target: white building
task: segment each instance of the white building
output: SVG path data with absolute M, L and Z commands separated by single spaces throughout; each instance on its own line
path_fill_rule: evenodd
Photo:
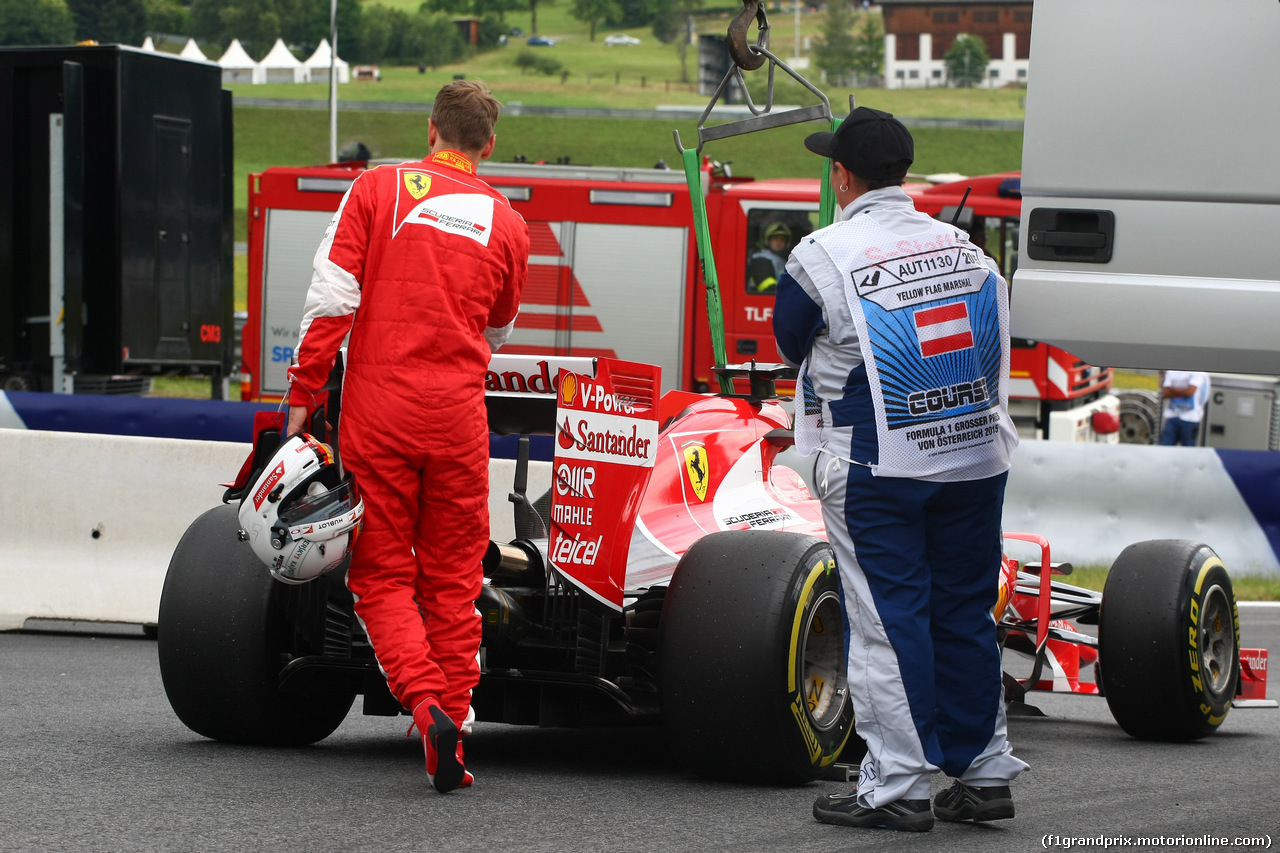
M 949 85 L 944 56 L 959 35 L 966 34 L 983 40 L 991 60 L 985 71 L 982 88 L 995 88 L 1027 82 L 1032 8 L 1031 0 L 1009 0 L 1002 2 L 987 0 L 881 0 L 885 31 L 885 88 L 923 88 Z

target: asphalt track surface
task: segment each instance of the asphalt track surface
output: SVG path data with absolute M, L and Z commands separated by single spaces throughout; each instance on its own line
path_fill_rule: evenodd
M 984 825 L 939 823 L 931 833 L 912 835 L 818 825 L 810 815 L 814 798 L 847 788 L 832 781 L 786 789 L 706 782 L 680 769 L 657 729 L 542 730 L 483 723 L 467 742 L 469 765 L 478 776 L 475 788 L 440 797 L 427 787 L 418 740 L 404 737 L 407 718 L 363 717 L 358 706 L 334 735 L 313 747 L 286 750 L 242 747 L 210 742 L 188 731 L 173 715 L 161 687 L 155 641 L 139 638 L 14 632 L 0 635 L 0 851 L 25 851 L 729 851 L 944 850 L 964 853 L 1066 849 L 1045 836 L 1091 838 L 1073 850 L 1120 848 L 1142 836 L 1172 836 L 1175 842 L 1127 849 L 1208 850 L 1266 849 L 1280 840 L 1280 710 L 1234 709 L 1216 736 L 1183 746 L 1131 740 L 1114 724 L 1102 699 L 1036 694 L 1032 699 L 1048 716 L 1010 720 L 1015 751 L 1033 767 L 1014 784 L 1017 819 Z M 1242 643 L 1280 654 L 1280 608 L 1242 607 Z M 1268 839 L 1252 848 L 1232 843 L 1238 835 Z M 1280 695 L 1274 677 L 1268 695 Z

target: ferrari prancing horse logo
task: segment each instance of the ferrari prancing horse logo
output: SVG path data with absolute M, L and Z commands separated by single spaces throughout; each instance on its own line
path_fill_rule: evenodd
M 406 172 L 403 176 L 403 180 L 406 188 L 415 200 L 421 200 L 429 191 L 431 183 L 431 179 L 429 175 L 419 172 Z
M 705 446 L 701 443 L 696 442 L 686 445 L 683 449 L 683 457 L 690 484 L 699 501 L 705 501 L 709 479 L 709 466 Z

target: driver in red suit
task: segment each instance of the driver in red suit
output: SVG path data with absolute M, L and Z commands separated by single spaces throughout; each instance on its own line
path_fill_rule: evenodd
M 492 154 L 499 105 L 482 83 L 457 80 L 439 90 L 428 127 L 429 156 L 423 161 L 371 168 L 356 179 L 329 226 L 317 253 L 291 379 L 289 433 L 302 431 L 311 412 L 326 401 L 324 387 L 341 342 L 350 332 L 339 430 L 342 463 L 353 473 L 366 505 L 365 523 L 348 571 L 347 584 L 392 693 L 412 715 L 425 745 L 428 778 L 441 793 L 473 782 L 464 765 L 460 735 L 471 730 L 470 693 L 479 680 L 480 617 L 474 606 L 482 588 L 482 558 L 488 542 L 488 432 L 483 381 L 491 352 L 498 349 L 512 330 L 527 272 L 529 241 L 526 224 L 500 194 L 476 177 L 475 165 Z

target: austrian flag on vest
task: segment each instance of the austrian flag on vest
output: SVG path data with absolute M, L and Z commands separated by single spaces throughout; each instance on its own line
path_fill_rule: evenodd
M 974 344 L 967 305 L 963 300 L 949 304 L 915 311 L 914 318 L 922 357 L 926 358 L 972 348 Z

